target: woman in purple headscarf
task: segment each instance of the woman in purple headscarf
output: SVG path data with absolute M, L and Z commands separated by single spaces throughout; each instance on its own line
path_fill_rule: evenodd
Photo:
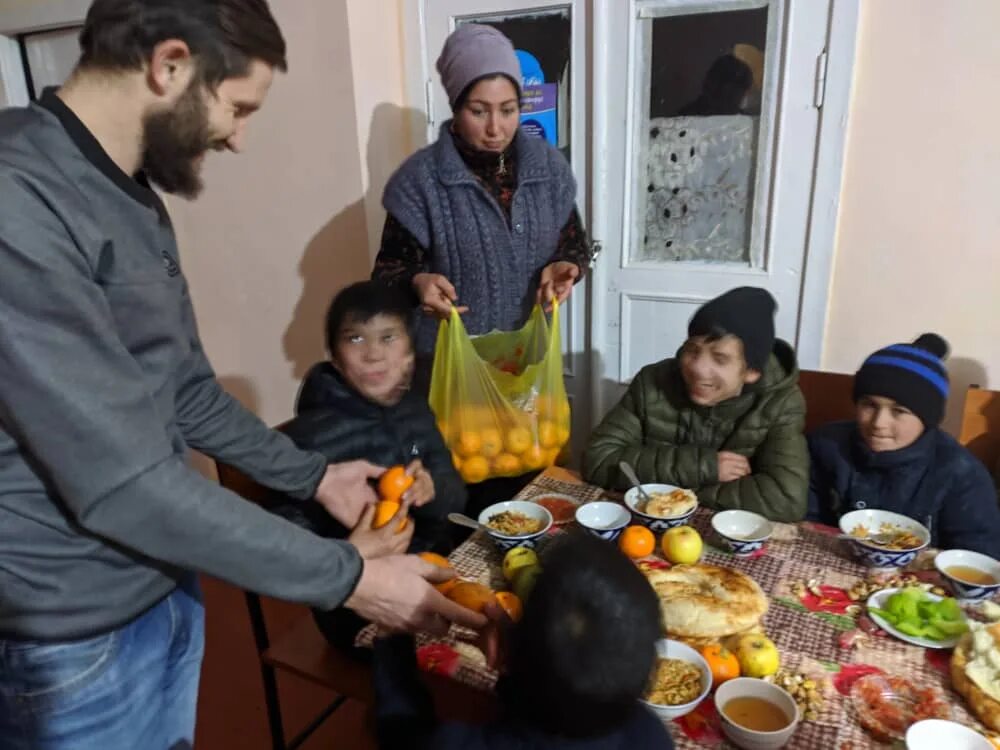
M 519 130 L 521 70 L 511 40 L 489 25 L 463 24 L 449 36 L 436 64 L 454 116 L 443 124 L 437 141 L 415 153 L 392 176 L 382 197 L 387 216 L 372 278 L 406 290 L 425 314 L 418 323 L 415 337 L 420 381 L 428 375 L 439 319 L 457 305 L 470 334 L 515 329 L 523 325 L 536 301 L 565 300 L 590 264 L 591 251 L 575 205 L 576 184 L 568 163 L 554 147 Z

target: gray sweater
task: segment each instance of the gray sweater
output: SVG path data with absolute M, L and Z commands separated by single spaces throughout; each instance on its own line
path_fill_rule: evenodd
M 144 612 L 172 591 L 186 570 L 203 571 L 245 588 L 323 608 L 334 607 L 350 595 L 361 573 L 361 559 L 353 546 L 311 535 L 202 477 L 187 462 L 190 447 L 235 466 L 262 483 L 305 500 L 312 495 L 326 464 L 321 455 L 303 452 L 244 409 L 220 387 L 202 349 L 171 225 L 162 204 L 141 178 L 133 179 L 121 172 L 73 113 L 49 91 L 39 105 L 0 113 L 0 637 L 65 640 L 108 631 Z
M 531 137 L 518 130 L 514 140 L 517 167 L 516 184 L 509 222 L 500 206 L 463 161 L 449 132 L 451 120 L 443 123 L 437 141 L 411 155 L 390 178 L 383 195 L 383 205 L 430 253 L 431 262 L 426 271 L 445 275 L 455 287 L 461 304 L 470 305 L 462 319 L 470 335 L 483 334 L 495 330 L 515 330 L 525 323 L 534 304 L 539 275 L 556 250 L 560 231 L 570 217 L 575 204 L 576 183 L 565 157 L 543 139 Z M 417 322 L 416 349 L 421 354 L 433 352 L 439 322 L 424 315 Z

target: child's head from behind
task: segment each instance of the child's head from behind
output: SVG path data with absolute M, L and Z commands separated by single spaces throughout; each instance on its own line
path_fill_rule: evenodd
M 773 297 L 765 290 L 752 287 L 739 287 L 703 304 L 689 322 L 688 337 L 680 352 L 681 371 L 689 397 L 696 405 L 712 406 L 739 395 L 745 386 L 757 382 L 761 377 L 774 345 L 774 314 L 776 307 Z
M 866 445 L 874 452 L 885 452 L 903 449 L 913 444 L 928 429 L 937 427 L 942 419 L 949 390 L 948 375 L 942 363 L 948 352 L 947 342 L 935 334 L 923 334 L 911 344 L 893 344 L 870 355 L 855 375 L 854 384 L 855 416 L 859 432 Z
M 554 734 L 577 736 L 597 736 L 613 730 L 628 718 L 645 689 L 655 660 L 655 642 L 660 636 L 659 603 L 654 591 L 639 570 L 613 545 L 580 532 L 555 541 L 542 559 L 543 571 L 526 606 L 523 620 L 513 633 L 508 663 L 514 711 L 523 719 Z
M 409 387 L 413 369 L 413 350 L 409 327 L 411 308 L 408 300 L 397 292 L 377 282 L 365 281 L 350 285 L 337 294 L 330 306 L 326 319 L 326 338 L 332 364 L 350 386 L 368 400 L 383 405 L 392 405 L 398 402 Z

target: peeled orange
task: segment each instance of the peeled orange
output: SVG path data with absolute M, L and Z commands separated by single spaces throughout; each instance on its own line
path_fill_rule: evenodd
M 376 510 L 372 525 L 375 530 L 387 525 L 400 509 L 400 503 L 394 500 L 381 500 L 376 506 Z M 398 534 L 405 529 L 409 520 L 404 518 L 397 531 Z
M 451 568 L 449 561 L 443 556 L 429 551 L 419 553 L 419 557 L 429 563 L 445 568 Z M 456 578 L 440 583 L 434 584 L 435 588 L 443 594 L 448 594 L 460 581 Z
M 398 504 L 404 494 L 414 483 L 414 478 L 406 473 L 405 467 L 401 465 L 397 465 L 386 470 L 380 477 L 378 483 L 378 492 L 380 499 L 388 501 L 394 501 Z
M 477 612 L 482 613 L 488 603 L 496 601 L 495 593 L 486 586 L 477 582 L 465 581 L 459 581 L 447 594 L 448 598 L 466 608 Z
M 496 601 L 514 623 L 519 622 L 523 615 L 523 606 L 519 597 L 512 592 L 504 591 L 500 591 L 495 594 Z

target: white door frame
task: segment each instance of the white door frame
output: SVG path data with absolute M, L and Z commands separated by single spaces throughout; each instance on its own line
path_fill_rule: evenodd
M 80 25 L 84 22 L 91 0 L 0 0 L 0 106 L 25 106 L 31 101 L 25 80 L 23 63 L 16 37 L 22 34 Z
M 809 208 L 805 267 L 801 284 L 798 329 L 795 343 L 799 365 L 804 369 L 820 368 L 828 312 L 844 154 L 853 79 L 860 0 L 831 0 L 830 20 L 825 71 L 817 66 L 817 90 L 822 93 L 817 140 L 817 156 Z M 610 121 L 607 108 L 591 107 L 592 160 L 591 167 L 594 180 L 591 201 L 590 226 L 594 238 L 600 240 L 613 235 L 607 202 L 595 199 L 599 195 L 606 195 L 612 187 L 606 168 L 610 140 L 620 129 L 620 121 Z M 592 92 L 595 100 L 608 101 L 612 70 L 608 56 L 611 25 L 605 21 L 621 10 L 620 0 L 593 0 L 592 19 Z M 591 301 L 591 320 L 606 320 L 607 294 L 602 293 L 609 283 L 609 264 L 621 262 L 617 253 L 603 253 L 591 274 L 591 284 L 595 292 Z M 591 376 L 592 413 L 596 423 L 606 411 L 605 390 L 599 370 Z M 596 359 L 603 350 L 605 332 L 601 327 L 591 326 L 591 348 Z

